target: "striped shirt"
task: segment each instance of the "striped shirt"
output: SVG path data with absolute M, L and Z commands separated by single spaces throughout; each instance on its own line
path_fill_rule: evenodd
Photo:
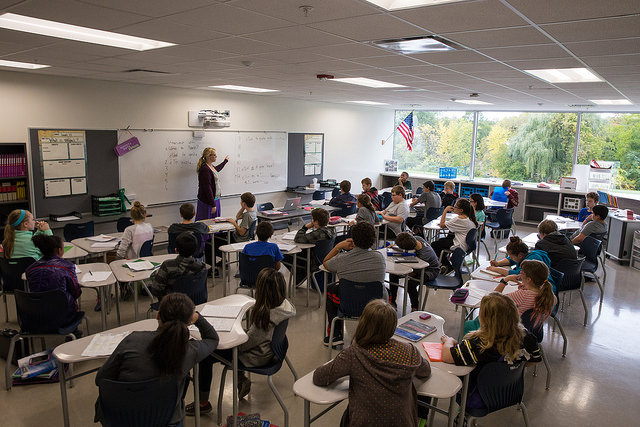
M 483 351 L 481 341 L 479 337 L 474 337 L 464 340 L 456 346 L 452 347 L 450 351 L 456 365 L 462 366 L 477 365 L 478 368 L 487 363 L 498 361 L 503 357 L 494 346 Z M 537 362 L 542 361 L 536 338 L 531 334 L 527 333 L 522 342 L 521 349 L 517 355 L 516 360 L 512 361 L 506 361 L 512 363 L 516 361 L 526 360 L 530 362 Z
M 526 311 L 535 307 L 535 300 L 538 295 L 536 292 L 526 289 L 520 289 L 512 293 L 504 294 L 513 300 L 517 308 L 520 315 L 522 315 Z

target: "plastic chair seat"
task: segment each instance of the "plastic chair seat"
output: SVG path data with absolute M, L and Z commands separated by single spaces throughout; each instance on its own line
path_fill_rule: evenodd
M 585 259 L 585 260 L 582 265 L 581 271 L 589 273 L 595 273 L 598 267 L 597 263 L 590 262 Z
M 450 276 L 439 275 L 435 279 L 431 281 L 425 282 L 425 286 L 437 289 L 445 289 L 454 290 L 460 287 L 460 284 L 458 278 L 454 276 Z

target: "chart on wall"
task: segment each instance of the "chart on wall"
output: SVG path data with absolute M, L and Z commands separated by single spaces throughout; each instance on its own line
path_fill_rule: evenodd
M 141 146 L 119 158 L 120 185 L 125 188 L 127 194 L 135 194 L 137 200 L 144 204 L 155 204 L 177 202 L 196 199 L 198 187 L 196 166 L 205 147 L 215 148 L 218 157 L 214 165 L 219 164 L 229 155 L 229 162 L 219 173 L 219 182 L 222 196 L 240 194 L 247 191 L 258 193 L 281 191 L 286 188 L 287 172 L 287 141 L 285 132 L 259 132 L 205 131 L 203 138 L 193 138 L 193 131 L 157 130 L 151 131 L 131 130 L 132 134 L 139 139 Z
M 87 194 L 86 173 L 86 136 L 85 131 L 73 130 L 38 130 L 38 141 L 41 163 L 41 168 L 43 179 L 43 190 L 45 198 L 83 194 Z

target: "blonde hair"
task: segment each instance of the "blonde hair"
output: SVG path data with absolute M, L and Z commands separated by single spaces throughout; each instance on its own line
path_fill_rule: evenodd
M 481 350 L 483 351 L 495 347 L 497 351 L 509 361 L 515 361 L 525 335 L 525 330 L 520 321 L 520 316 L 516 306 L 512 299 L 498 292 L 492 292 L 482 298 L 479 317 L 480 321 L 480 328 L 476 331 L 470 333 L 465 336 L 465 339 L 479 338 L 481 342 Z
M 364 348 L 374 345 L 386 344 L 394 334 L 397 323 L 397 315 L 395 309 L 387 302 L 382 299 L 377 299 L 369 302 L 366 306 L 359 320 L 354 336 L 354 340 L 359 346 Z
M 203 150 L 202 156 L 199 159 L 197 164 L 196 171 L 199 172 L 199 171 L 202 166 L 202 165 L 206 164 L 206 160 L 210 155 L 215 153 L 215 149 L 210 147 L 208 147 Z
M 446 188 L 451 189 L 455 189 L 455 184 L 451 181 L 446 181 L 443 186 Z
M 20 223 L 15 226 L 13 224 L 19 219 L 22 214 L 22 209 L 16 209 L 11 212 L 8 216 L 6 225 L 4 231 L 4 238 L 2 244 L 3 250 L 6 258 L 11 258 L 12 253 L 14 248 L 15 238 L 15 230 L 25 221 L 28 214 L 32 214 L 26 209 L 24 217 Z
M 130 211 L 130 215 L 133 220 L 140 221 L 145 219 L 146 217 L 146 210 L 144 206 L 138 201 L 135 201 Z
M 521 264 L 521 272 L 531 279 L 531 280 L 539 292 L 535 299 L 534 308 L 534 325 L 537 326 L 546 320 L 549 316 L 555 304 L 555 297 L 551 283 L 548 281 L 549 271 L 548 267 L 544 262 L 537 260 L 524 260 Z

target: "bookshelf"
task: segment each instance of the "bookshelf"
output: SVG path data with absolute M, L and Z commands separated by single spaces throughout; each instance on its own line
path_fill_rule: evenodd
M 0 146 L 0 221 L 3 227 L 6 223 L 6 219 L 10 212 L 16 209 L 24 209 L 31 210 L 31 199 L 29 191 L 29 184 L 28 161 L 25 143 L 2 143 Z

